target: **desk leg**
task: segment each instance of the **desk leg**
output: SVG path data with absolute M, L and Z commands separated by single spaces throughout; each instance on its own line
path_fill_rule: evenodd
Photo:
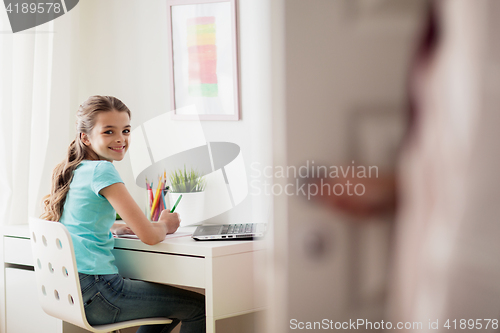
M 207 316 L 206 319 L 206 333 L 214 333 L 216 332 L 215 327 L 215 318 L 212 316 Z
M 244 253 L 234 254 L 225 256 L 215 257 L 210 260 L 206 260 L 205 272 L 206 276 L 206 286 L 205 290 L 206 304 L 207 328 L 207 333 L 215 333 L 215 320 L 222 319 L 256 311 L 262 308 L 262 305 L 257 304 L 254 282 L 254 263 L 256 252 L 246 252 Z

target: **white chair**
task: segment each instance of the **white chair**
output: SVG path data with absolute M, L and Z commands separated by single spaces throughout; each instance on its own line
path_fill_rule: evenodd
M 35 268 L 37 287 L 40 302 L 43 309 L 49 315 L 83 328 L 92 332 L 107 332 L 116 331 L 123 328 L 136 326 L 172 323 L 169 318 L 151 318 L 126 321 L 112 324 L 91 326 L 88 322 L 85 315 L 76 262 L 72 240 L 68 231 L 62 223 L 43 220 L 35 218 L 30 218 L 29 222 L 31 242 Z

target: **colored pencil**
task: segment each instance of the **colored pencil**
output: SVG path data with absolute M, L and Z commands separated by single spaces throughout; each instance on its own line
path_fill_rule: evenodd
M 161 191 L 161 187 L 160 185 L 161 181 L 161 177 L 160 179 L 156 193 L 151 211 L 151 218 L 153 218 L 154 212 L 158 204 L 160 197 L 159 192 Z

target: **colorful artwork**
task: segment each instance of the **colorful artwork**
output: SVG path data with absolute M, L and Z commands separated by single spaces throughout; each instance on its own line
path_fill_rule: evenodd
M 168 17 L 169 37 L 169 45 L 171 53 L 171 104 L 174 111 L 172 118 L 179 120 L 239 120 L 239 101 L 236 24 L 236 0 L 166 0 L 171 13 Z
M 191 18 L 187 20 L 187 33 L 188 59 L 188 68 L 189 83 L 188 88 L 190 96 L 214 97 L 218 97 L 217 64 L 216 31 L 215 19 L 214 15 L 209 17 L 201 17 Z

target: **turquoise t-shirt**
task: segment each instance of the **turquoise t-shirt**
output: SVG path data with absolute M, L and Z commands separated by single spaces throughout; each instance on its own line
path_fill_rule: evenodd
M 115 259 L 111 251 L 114 246 L 114 239 L 110 230 L 116 218 L 116 212 L 106 198 L 99 194 L 100 190 L 115 183 L 123 182 L 112 163 L 108 161 L 97 161 L 83 160 L 74 172 L 60 221 L 66 226 L 72 238 L 77 264 L 78 272 L 92 275 L 105 274 L 117 274 L 118 270 L 114 263 Z

